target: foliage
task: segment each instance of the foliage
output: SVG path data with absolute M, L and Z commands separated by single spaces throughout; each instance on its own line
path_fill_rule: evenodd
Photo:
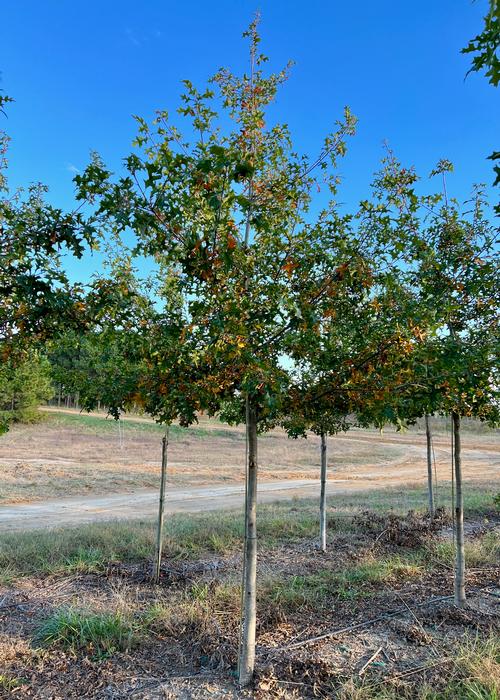
M 98 401 L 105 405 L 111 405 L 116 417 L 134 404 L 140 408 L 141 397 L 136 392 L 141 380 L 141 363 L 134 358 L 134 331 L 109 327 L 102 331 L 83 334 L 74 332 L 68 333 L 53 342 L 49 355 L 54 381 L 64 394 L 78 394 L 81 407 L 91 410 L 96 407 Z
M 6 360 L 0 367 L 0 424 L 7 425 L 10 421 L 21 422 L 32 422 L 38 419 L 38 406 L 43 402 L 51 398 L 53 394 L 49 363 L 36 352 L 25 353 L 21 360 L 16 362 L 11 358 Z
M 326 137 L 316 159 L 296 154 L 286 124 L 267 124 L 267 111 L 288 74 L 288 69 L 266 76 L 264 70 L 267 58 L 259 53 L 257 26 L 253 22 L 247 34 L 250 40 L 250 73 L 239 78 L 223 68 L 202 92 L 186 80 L 179 110 L 185 128 L 182 133 L 166 111 L 158 112 L 152 126 L 140 117 L 134 152 L 125 159 L 126 175 L 116 178 L 97 157 L 75 181 L 79 199 L 93 207 L 99 225 L 118 238 L 132 229 L 136 237 L 135 254 L 152 257 L 166 283 L 155 288 L 155 314 L 138 331 L 143 373 L 136 387 L 146 411 L 162 422 L 192 423 L 201 409 L 213 413 L 223 410 L 226 420 L 245 422 L 244 396 L 257 406 L 261 432 L 283 420 L 291 435 L 300 435 L 309 427 L 332 432 L 347 427 L 346 415 L 364 415 L 366 386 L 358 387 L 360 377 L 377 366 L 390 364 L 410 343 L 415 331 L 403 321 L 413 300 L 401 280 L 401 259 L 407 241 L 402 231 L 372 226 L 371 219 L 381 211 L 363 202 L 357 216 L 341 214 L 336 199 L 338 183 L 337 164 L 346 151 L 346 138 L 354 133 L 355 121 L 348 109 L 334 131 Z M 376 390 L 371 391 L 371 403 L 381 400 Z
M 500 3 L 496 0 L 489 0 L 489 12 L 484 18 L 484 24 L 483 31 L 473 38 L 466 47 L 462 49 L 462 53 L 467 54 L 473 54 L 471 71 L 480 71 L 484 70 L 489 82 L 496 87 L 500 81 L 500 60 L 498 53 L 500 42 Z
M 12 369 L 15 363 L 22 363 L 23 352 L 56 333 L 64 324 L 81 323 L 85 305 L 83 301 L 83 288 L 79 285 L 71 285 L 61 265 L 63 255 L 68 253 L 80 259 L 86 246 L 94 246 L 95 234 L 91 219 L 85 220 L 80 212 L 67 214 L 44 201 L 48 189 L 40 184 L 32 184 L 26 189 L 10 190 L 6 174 L 9 138 L 4 131 L 0 131 L 0 357 L 3 363 Z M 0 112 L 11 99 L 0 95 Z M 4 420 L 2 429 L 7 428 Z
M 127 175 L 116 180 L 97 157 L 76 181 L 79 198 L 93 205 L 101 224 L 120 234 L 131 228 L 137 236 L 137 254 L 153 256 L 169 283 L 156 291 L 163 306 L 149 329 L 145 360 L 148 367 L 141 389 L 147 411 L 166 423 L 178 415 L 186 425 L 196 420 L 196 412 L 203 409 L 212 413 L 247 393 L 258 406 L 261 426 L 273 425 L 294 375 L 282 356 L 292 356 L 298 344 L 305 344 L 335 299 L 363 293 L 364 262 L 355 237 L 349 238 L 333 198 L 337 187 L 336 162 L 345 153 L 345 138 L 354 132 L 354 120 L 347 109 L 336 131 L 326 137 L 318 157 L 313 160 L 295 153 L 287 126 L 282 124 L 267 126 L 265 113 L 287 75 L 287 70 L 264 76 L 265 57 L 258 53 L 259 37 L 254 24 L 249 31 L 251 46 L 251 73 L 240 78 L 223 69 L 211 79 L 209 88 L 201 93 L 187 80 L 179 111 L 187 126 L 183 135 L 164 112 L 160 112 L 151 127 L 140 117 L 136 149 L 126 160 Z M 314 223 L 312 201 L 321 180 L 331 199 Z M 239 419 L 244 418 L 240 402 Z
M 388 420 L 404 422 L 427 414 L 456 412 L 463 416 L 473 416 L 494 425 L 499 420 L 498 343 L 499 300 L 497 290 L 499 260 L 497 252 L 498 230 L 489 223 L 483 191 L 476 189 L 465 213 L 455 200 L 448 198 L 445 177 L 452 165 L 442 160 L 432 175 L 442 176 L 443 191 L 428 195 L 419 195 L 416 190 L 417 176 L 414 171 L 403 168 L 390 153 L 385 166 L 376 182 L 375 196 L 381 204 L 371 207 L 370 225 L 379 229 L 379 236 L 396 237 L 404 244 L 404 274 L 406 290 L 398 302 L 402 320 L 411 334 L 394 354 L 394 346 L 387 348 L 391 361 L 373 368 L 360 379 L 360 385 L 378 399 L 364 415 L 374 422 Z
M 484 20 L 484 26 L 483 31 L 470 41 L 466 48 L 462 48 L 462 53 L 471 54 L 475 54 L 472 60 L 472 66 L 469 72 L 474 71 L 480 71 L 484 70 L 488 80 L 494 87 L 498 87 L 500 80 L 500 59 L 498 55 L 500 44 L 500 4 L 499 0 L 489 0 L 489 11 Z M 494 186 L 500 185 L 500 165 L 494 165 L 495 179 Z M 494 151 L 488 158 L 494 161 L 500 160 L 500 152 Z M 500 216 L 500 204 L 497 204 L 495 208 L 496 213 Z

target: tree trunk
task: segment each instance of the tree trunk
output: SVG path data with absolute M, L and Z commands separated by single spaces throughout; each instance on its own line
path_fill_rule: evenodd
M 454 447 L 454 464 L 455 486 L 455 516 L 456 538 L 456 556 L 455 579 L 455 603 L 462 608 L 466 603 L 465 586 L 465 564 L 464 541 L 463 502 L 462 477 L 461 452 L 460 431 L 460 417 L 458 413 L 452 412 Z
M 57 403 L 57 405 L 60 409 L 61 405 L 61 397 L 62 389 L 60 383 L 59 385 L 58 398 Z
M 164 502 L 166 478 L 167 462 L 168 433 L 162 438 L 161 480 L 160 483 L 159 508 L 158 517 L 157 531 L 156 554 L 153 575 L 153 582 L 158 583 L 160 576 L 163 538 L 164 510 Z
M 246 472 L 246 497 L 245 520 L 244 568 L 242 610 L 242 636 L 240 649 L 239 670 L 239 684 L 245 688 L 251 681 L 253 676 L 255 660 L 256 614 L 256 577 L 257 555 L 256 521 L 257 489 L 257 472 L 258 468 L 257 453 L 257 418 L 255 406 L 249 403 L 247 407 L 247 422 L 248 460 Z
M 433 483 L 433 470 L 432 447 L 432 434 L 431 432 L 429 416 L 427 414 L 425 418 L 427 453 L 427 470 L 428 488 L 429 510 L 430 516 L 434 518 L 435 509 Z
M 322 552 L 326 552 L 326 490 L 327 468 L 327 442 L 325 434 L 321 433 L 321 440 L 320 450 L 321 456 L 321 477 L 320 500 L 320 544 Z

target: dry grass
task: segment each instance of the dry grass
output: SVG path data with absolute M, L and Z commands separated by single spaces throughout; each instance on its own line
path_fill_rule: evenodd
M 500 640 L 498 635 L 492 634 L 484 637 L 466 635 L 452 654 L 447 654 L 441 668 L 438 661 L 437 668 L 440 675 L 432 685 L 425 681 L 417 683 L 406 680 L 404 676 L 396 677 L 376 683 L 370 682 L 362 683 L 350 678 L 339 691 L 338 696 L 339 700 L 497 700 L 500 696 Z M 432 671 L 432 662 L 427 665 Z
M 475 593 L 471 611 L 459 612 L 450 604 L 409 610 L 405 607 L 452 591 L 452 578 L 437 555 L 438 546 L 424 514 L 394 515 L 402 506 L 401 493 L 378 493 L 340 500 L 330 521 L 328 553 L 320 554 L 315 547 L 318 524 L 316 503 L 302 502 L 265 506 L 259 512 L 260 538 L 258 608 L 259 614 L 256 700 L 327 697 L 349 700 L 455 700 L 498 700 L 499 642 L 490 632 L 498 617 L 494 610 L 495 598 Z M 0 568 L 9 567 L 17 578 L 1 590 L 0 623 L 0 696 L 7 697 L 17 688 L 18 697 L 105 697 L 116 700 L 129 697 L 152 700 L 163 697 L 162 679 L 177 673 L 186 680 L 185 697 L 193 697 L 199 674 L 208 674 L 211 680 L 198 697 L 243 697 L 231 683 L 237 655 L 239 620 L 242 523 L 232 512 L 169 518 L 167 544 L 160 585 L 152 586 L 149 579 L 154 534 L 151 523 L 115 523 L 49 532 L 28 533 L 0 537 Z M 374 618 L 400 608 L 398 616 L 292 652 L 279 650 L 290 642 Z M 484 572 L 468 577 L 468 589 L 497 581 L 491 533 L 478 533 L 473 542 L 482 551 Z M 492 492 L 478 490 L 472 500 L 480 510 L 492 507 Z M 361 677 L 360 669 L 381 645 L 384 650 L 374 662 Z M 409 526 L 424 534 L 406 545 Z M 423 493 L 407 491 L 406 498 L 416 503 Z M 391 538 L 380 537 L 390 523 Z
M 115 421 L 97 416 L 52 411 L 43 423 L 36 425 L 15 425 L 9 433 L 0 437 L 0 501 L 9 502 L 64 496 L 123 492 L 157 487 L 163 428 L 145 419 L 123 420 L 123 439 Z M 371 481 L 373 486 L 411 482 L 425 479 L 424 448 L 425 438 L 421 430 L 399 435 L 389 430 L 382 435 L 374 431 L 355 430 L 330 439 L 331 477 L 355 483 Z M 231 428 L 215 420 L 203 419 L 200 425 L 188 429 L 172 426 L 169 453 L 169 481 L 177 485 L 240 482 L 244 479 L 244 434 L 242 428 Z M 306 440 L 289 440 L 281 431 L 273 431 L 260 439 L 260 479 L 267 480 L 317 478 L 319 467 L 318 437 L 312 436 Z M 495 435 L 469 432 L 464 437 L 464 457 L 467 461 L 467 475 L 476 480 L 491 478 L 499 461 Z M 436 455 L 441 478 L 449 478 L 448 442 L 444 434 L 436 437 Z M 475 457 L 475 450 L 491 451 L 490 463 Z
M 0 580 L 7 582 L 23 575 L 73 573 L 97 573 L 105 571 L 110 561 L 137 562 L 151 559 L 154 551 L 155 533 L 154 521 L 113 521 L 66 528 L 0 534 Z M 335 542 L 341 534 L 363 534 L 371 543 L 381 535 L 381 543 L 387 538 L 387 521 L 398 530 L 398 517 L 410 510 L 414 511 L 416 520 L 408 520 L 400 533 L 427 531 L 427 520 L 420 521 L 420 513 L 424 513 L 426 498 L 424 490 L 415 487 L 401 492 L 397 489 L 362 493 L 350 496 L 339 496 L 330 500 L 328 523 L 330 541 Z M 193 515 L 177 514 L 166 518 L 164 548 L 165 558 L 169 560 L 192 560 L 206 556 L 224 556 L 239 552 L 243 534 L 242 512 L 227 511 Z M 319 529 L 317 500 L 297 500 L 292 503 L 283 502 L 260 506 L 258 527 L 259 547 L 266 549 L 275 548 L 285 543 L 309 541 L 314 547 Z M 477 485 L 466 493 L 466 513 L 480 515 L 495 509 L 494 501 L 495 491 L 485 486 Z M 498 556 L 498 535 L 492 534 L 480 541 L 471 540 L 467 545 L 470 561 L 492 562 Z M 435 551 L 436 558 L 446 563 L 451 561 L 451 543 L 443 541 Z M 366 509 L 373 513 L 367 517 Z M 388 519 L 383 515 L 388 510 Z
M 465 542 L 465 557 L 466 565 L 470 567 L 492 566 L 500 563 L 500 532 L 496 531 L 485 532 L 484 536 L 472 539 Z M 434 548 L 437 559 L 449 565 L 453 564 L 455 553 L 453 542 L 448 541 L 437 544 Z

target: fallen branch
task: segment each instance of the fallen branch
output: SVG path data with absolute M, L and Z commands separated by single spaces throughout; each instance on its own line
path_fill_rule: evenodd
M 429 639 L 429 636 L 420 620 L 413 611 L 404 599 L 400 596 L 398 592 L 395 592 L 396 595 L 401 601 L 415 621 L 417 625 L 423 634 L 425 639 Z
M 311 638 L 300 641 L 270 650 L 260 650 L 257 654 L 262 655 L 268 654 L 270 656 L 278 652 L 286 651 L 322 641 L 354 630 L 364 628 L 382 621 L 396 617 L 401 614 L 413 609 L 417 609 L 444 601 L 454 599 L 452 595 L 434 597 L 414 605 L 410 608 L 409 606 L 403 607 L 397 609 L 383 614 L 375 618 L 339 629 Z M 483 592 L 487 592 L 488 586 L 483 586 L 470 589 L 471 594 Z M 500 597 L 497 594 L 489 592 L 496 597 Z
M 419 672 L 429 670 L 436 667 L 449 663 L 455 662 L 454 658 L 442 658 L 437 661 L 430 664 L 422 665 L 406 671 L 401 672 L 391 676 L 389 680 L 392 680 L 409 676 Z
M 368 667 L 375 659 L 383 649 L 383 646 L 380 646 L 372 655 L 359 671 L 359 676 L 361 676 L 365 671 Z
M 354 630 L 364 628 L 376 623 L 399 615 L 408 611 L 406 607 L 402 607 L 392 611 L 381 615 L 375 618 L 348 626 L 314 637 L 303 640 L 266 652 L 270 654 L 276 653 L 282 651 L 286 651 L 322 641 Z M 432 598 L 413 606 L 413 609 L 416 609 L 454 598 L 453 594 Z M 266 653 L 262 651 L 261 654 Z

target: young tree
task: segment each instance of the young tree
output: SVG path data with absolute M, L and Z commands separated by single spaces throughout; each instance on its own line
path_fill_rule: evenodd
M 355 218 L 350 216 L 335 220 L 337 238 L 330 241 L 332 261 L 348 240 L 355 245 L 356 257 L 349 259 L 345 257 L 341 265 L 335 268 L 337 277 L 350 282 L 338 286 L 313 329 L 303 328 L 301 337 L 291 352 L 296 380 L 290 390 L 283 423 L 290 436 L 304 435 L 308 429 L 321 437 L 321 458 L 320 531 L 321 547 L 325 549 L 326 521 L 325 493 L 326 455 L 326 436 L 349 428 L 352 423 L 367 425 L 374 423 L 380 426 L 389 421 L 401 425 L 400 416 L 391 406 L 390 394 L 403 391 L 407 384 L 407 377 L 402 373 L 394 373 L 393 368 L 410 353 L 419 330 L 415 320 L 418 315 L 416 298 L 412 290 L 408 267 L 408 232 L 400 227 L 392 227 L 388 209 L 381 201 L 381 177 L 375 181 L 375 202 L 363 201 Z
M 10 191 L 6 174 L 9 137 L 0 130 L 0 351 L 3 361 L 15 363 L 17 351 L 21 360 L 25 349 L 55 334 L 66 324 L 79 323 L 84 310 L 83 289 L 79 286 L 70 284 L 61 264 L 62 254 L 68 252 L 77 257 L 81 257 L 86 246 L 94 245 L 95 231 L 91 220 L 85 221 L 82 215 L 77 212 L 66 214 L 46 203 L 44 199 L 47 189 L 39 184 L 30 186 L 27 190 Z M 0 111 L 11 100 L 4 96 L 0 96 Z
M 498 335 L 499 301 L 497 292 L 498 268 L 498 230 L 489 223 L 481 189 L 476 189 L 465 213 L 457 202 L 448 198 L 445 175 L 452 169 L 449 162 L 441 161 L 431 175 L 443 177 L 442 192 L 428 196 L 417 195 L 415 188 L 418 178 L 413 171 L 402 168 L 391 156 L 380 180 L 380 197 L 392 215 L 375 221 L 377 226 L 402 229 L 407 237 L 408 275 L 411 292 L 415 300 L 413 314 L 406 317 L 416 333 L 410 354 L 397 357 L 385 380 L 391 387 L 397 377 L 407 377 L 406 382 L 395 388 L 385 399 L 392 410 L 405 421 L 433 413 L 451 414 L 453 423 L 456 500 L 454 505 L 457 542 L 455 597 L 457 605 L 465 604 L 464 575 L 463 491 L 460 440 L 460 416 L 472 416 L 494 424 L 499 420 Z
M 335 399 L 325 402 L 315 401 L 308 403 L 303 399 L 298 399 L 298 392 L 296 387 L 291 393 L 294 398 L 284 416 L 281 422 L 289 437 L 295 438 L 302 437 L 307 437 L 307 430 L 320 437 L 320 487 L 319 510 L 319 548 L 326 553 L 327 545 L 327 500 L 326 496 L 328 461 L 327 439 L 329 435 L 334 435 L 339 432 L 349 430 L 350 424 L 347 414 L 348 408 L 338 409 L 335 405 Z M 304 395 L 311 390 L 312 380 L 302 376 L 302 391 Z
M 455 519 L 457 548 L 455 586 L 455 601 L 459 606 L 465 603 L 465 577 L 462 470 L 460 432 L 460 416 L 471 416 L 494 423 L 499 419 L 498 401 L 499 395 L 498 372 L 499 361 L 498 328 L 499 309 L 498 288 L 498 255 L 495 249 L 499 232 L 489 224 L 484 215 L 485 204 L 480 189 L 474 196 L 470 217 L 461 216 L 457 204 L 448 200 L 445 189 L 443 195 L 443 205 L 428 230 L 433 254 L 426 257 L 420 271 L 419 280 L 423 295 L 438 297 L 440 305 L 435 308 L 441 321 L 440 332 L 431 345 L 431 366 L 429 381 L 440 389 L 439 409 L 451 413 L 453 425 L 455 484 Z M 441 163 L 436 172 L 444 175 L 450 168 L 447 163 Z
M 155 310 L 153 300 L 148 295 L 155 280 L 140 280 L 132 266 L 129 258 L 123 254 L 112 259 L 109 278 L 101 277 L 94 281 L 92 294 L 87 297 L 87 308 L 94 311 L 92 329 L 83 334 L 72 331 L 52 342 L 49 356 L 53 369 L 53 375 L 59 387 L 78 396 L 84 410 L 92 410 L 101 405 L 106 406 L 110 414 L 117 420 L 129 409 L 148 409 L 151 414 L 159 408 L 152 400 L 148 389 L 151 385 L 150 334 L 154 328 L 159 329 L 168 320 L 165 314 L 159 316 Z M 162 443 L 159 509 L 156 550 L 153 569 L 153 581 L 158 582 L 160 574 L 162 547 L 168 440 L 168 426 L 176 412 L 167 414 L 164 409 L 161 421 L 167 424 L 167 431 Z M 175 299 L 168 293 L 168 285 L 163 278 L 160 287 L 171 307 L 175 307 Z M 105 304 L 100 302 L 104 294 Z M 163 402 L 163 410 L 169 400 Z
M 369 284 L 366 263 L 359 251 L 359 238 L 349 238 L 333 198 L 337 183 L 335 163 L 345 150 L 345 137 L 353 132 L 354 121 L 347 110 L 336 132 L 328 136 L 318 156 L 312 160 L 295 154 L 287 127 L 281 124 L 266 126 L 265 112 L 288 75 L 286 70 L 266 77 L 263 71 L 266 59 L 258 51 L 260 39 L 254 22 L 247 34 L 251 44 L 250 72 L 239 78 L 224 69 L 215 75 L 208 90 L 200 92 L 188 81 L 180 113 L 190 122 L 184 134 L 169 122 L 167 112 L 160 112 L 152 127 L 140 118 L 136 150 L 125 160 L 126 174 L 117 179 L 97 159 L 76 179 L 79 198 L 94 205 L 96 218 L 115 232 L 134 230 L 139 254 L 152 256 L 169 276 L 169 294 L 158 294 L 158 300 L 170 300 L 173 289 L 182 303 L 161 310 L 149 329 L 145 361 L 147 368 L 140 388 L 147 411 L 166 424 L 177 416 L 185 425 L 195 421 L 197 411 L 217 412 L 226 400 L 238 400 L 247 425 L 248 448 L 243 631 L 239 676 L 242 686 L 251 681 L 255 656 L 257 435 L 277 420 L 294 372 L 284 358 L 292 356 L 311 334 L 318 333 L 318 320 L 330 313 L 337 297 L 346 298 Z M 319 174 L 330 199 L 314 221 L 312 203 Z M 217 107 L 213 87 L 221 100 Z
M 23 352 L 22 358 L 16 358 L 16 363 L 10 357 L 0 365 L 0 425 L 6 427 L 12 422 L 32 422 L 38 419 L 38 408 L 41 403 L 48 400 L 53 394 L 49 363 L 35 351 Z

